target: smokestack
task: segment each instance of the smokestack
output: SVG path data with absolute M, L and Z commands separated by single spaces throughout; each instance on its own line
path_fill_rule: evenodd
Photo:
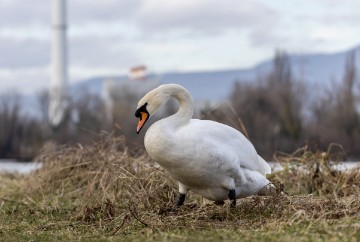
M 66 0 L 52 0 L 52 41 L 51 64 L 51 83 L 50 88 L 49 119 L 50 123 L 53 127 L 57 127 L 64 119 L 65 114 L 68 106 L 67 89 L 67 43 L 66 32 L 67 28 L 66 19 Z

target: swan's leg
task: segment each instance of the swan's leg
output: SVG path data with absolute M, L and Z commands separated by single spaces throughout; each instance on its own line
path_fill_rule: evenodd
M 235 189 L 231 189 L 233 190 L 229 190 L 228 196 L 231 202 L 231 203 L 230 207 L 233 208 L 237 207 L 236 206 L 236 193 Z
M 230 177 L 228 177 L 228 178 L 224 180 L 222 184 L 224 188 L 226 188 L 229 192 L 228 191 L 228 196 L 231 202 L 231 208 L 235 208 L 236 204 L 236 198 L 235 183 L 234 179 Z
M 186 194 L 179 193 L 179 196 L 177 197 L 176 204 L 177 207 L 182 206 L 185 200 Z
M 182 206 L 185 200 L 186 196 L 187 193 L 189 189 L 186 186 L 179 182 L 179 196 L 177 197 L 176 204 L 177 207 Z

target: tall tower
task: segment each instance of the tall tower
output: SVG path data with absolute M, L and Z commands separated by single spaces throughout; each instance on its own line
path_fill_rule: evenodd
M 48 112 L 50 124 L 54 127 L 58 127 L 64 119 L 68 107 L 67 86 L 67 43 L 66 32 L 67 28 L 66 19 L 66 0 L 52 0 L 52 41 L 51 64 L 51 78 L 49 108 Z

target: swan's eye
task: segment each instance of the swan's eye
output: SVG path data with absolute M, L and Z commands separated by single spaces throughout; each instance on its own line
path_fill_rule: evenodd
M 135 113 L 135 117 L 139 118 L 141 122 L 142 118 L 142 114 L 140 113 L 145 113 L 149 115 L 148 111 L 147 111 L 146 107 L 148 104 L 149 103 L 145 103 L 145 104 L 141 106 L 141 107 L 137 109 Z
M 140 118 L 141 121 L 141 113 L 138 108 L 135 113 L 135 117 Z

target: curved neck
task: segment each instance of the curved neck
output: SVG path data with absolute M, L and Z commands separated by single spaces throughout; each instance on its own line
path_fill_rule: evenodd
M 189 122 L 193 115 L 194 109 L 193 101 L 191 96 L 189 92 L 185 89 L 179 86 L 174 87 L 176 88 L 172 88 L 172 92 L 170 93 L 170 97 L 172 97 L 176 99 L 179 103 L 179 109 L 176 113 L 169 117 L 167 118 L 172 120 L 172 122 L 176 125 L 181 125 Z

